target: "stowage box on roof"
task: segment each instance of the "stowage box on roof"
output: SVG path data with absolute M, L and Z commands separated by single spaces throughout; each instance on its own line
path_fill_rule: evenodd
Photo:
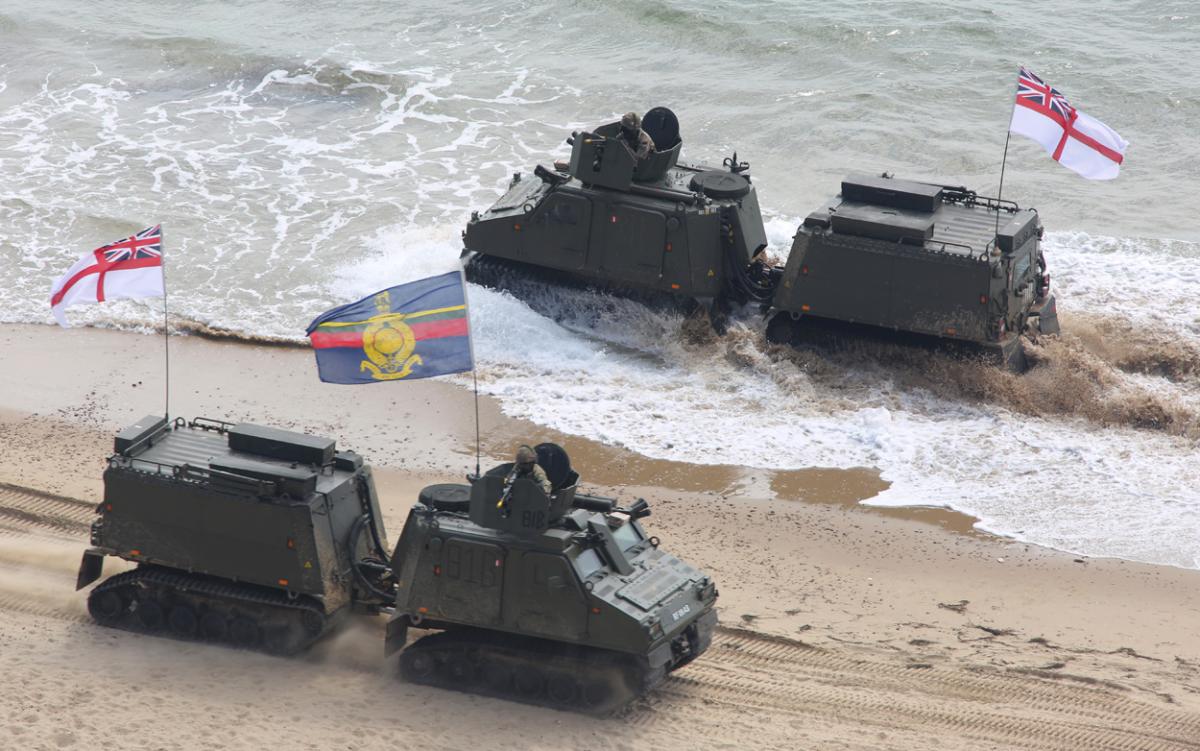
M 155 415 L 147 415 L 136 423 L 120 431 L 115 437 L 114 448 L 115 452 L 121 454 L 148 441 L 155 433 L 164 429 L 167 424 L 167 417 Z
M 246 423 L 241 423 L 228 430 L 228 446 L 233 450 L 286 461 L 317 465 L 325 465 L 333 460 L 335 449 L 335 440 Z
M 850 205 L 843 203 L 831 216 L 832 229 L 837 233 L 878 239 L 891 242 L 906 242 L 920 245 L 932 237 L 934 230 L 932 215 L 905 213 L 870 205 Z
M 912 211 L 931 213 L 935 211 L 941 202 L 943 187 L 914 181 L 863 175 L 851 175 L 843 180 L 841 194 L 844 201 L 856 203 L 864 203 Z

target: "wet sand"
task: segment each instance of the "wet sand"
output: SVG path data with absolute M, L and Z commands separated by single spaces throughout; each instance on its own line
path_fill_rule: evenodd
M 82 617 L 84 594 L 72 592 L 73 569 L 87 540 L 68 525 L 52 528 L 21 506 L 35 490 L 95 502 L 114 432 L 144 415 L 163 413 L 161 338 L 106 331 L 0 325 L 0 437 L 6 447 L 0 475 L 0 558 L 0 653 L 9 688 L 0 692 L 0 747 L 122 747 L 129 727 L 140 727 L 138 747 L 254 748 L 285 743 L 300 748 L 397 748 L 402 741 L 442 748 L 669 747 L 786 748 L 1200 748 L 1200 634 L 1200 574 L 1194 571 L 1078 557 L 967 531 L 973 520 L 935 508 L 881 511 L 856 505 L 885 486 L 873 469 L 788 471 L 658 462 L 506 417 L 492 399 L 480 400 L 483 465 L 504 459 L 518 443 L 551 440 L 565 445 L 589 489 L 626 500 L 645 496 L 654 510 L 645 525 L 669 549 L 710 572 L 719 583 L 723 631 L 712 650 L 623 718 L 604 721 L 398 684 L 376 658 L 379 623 L 363 622 L 298 662 L 105 631 Z M 252 421 L 332 436 L 376 466 L 388 531 L 394 539 L 421 485 L 458 479 L 475 468 L 475 413 L 470 391 L 440 380 L 346 388 L 318 382 L 310 351 L 178 337 L 172 339 L 172 414 Z M 232 733 L 222 727 L 231 712 L 242 719 Z M 310 713 L 315 691 L 326 709 Z

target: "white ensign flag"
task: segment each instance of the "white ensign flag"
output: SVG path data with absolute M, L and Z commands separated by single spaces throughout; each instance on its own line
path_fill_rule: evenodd
M 70 305 L 120 299 L 128 299 L 164 296 L 161 225 L 156 225 L 128 238 L 112 243 L 85 254 L 51 287 L 51 309 L 60 326 L 69 327 L 63 310 Z
M 1100 121 L 1075 109 L 1058 90 L 1051 87 L 1026 68 L 1022 67 L 1019 74 L 1017 95 L 1009 131 L 1028 137 L 1037 142 L 1059 163 L 1088 179 L 1105 180 L 1117 177 L 1129 143 L 1115 131 Z

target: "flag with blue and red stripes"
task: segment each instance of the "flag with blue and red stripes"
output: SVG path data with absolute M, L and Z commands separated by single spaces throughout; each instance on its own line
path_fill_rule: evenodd
M 472 370 L 474 366 L 470 338 L 464 279 L 461 270 L 388 288 L 357 301 L 331 310 L 317 317 L 309 326 L 306 332 L 315 350 L 320 380 L 333 383 L 356 384 L 422 378 Z

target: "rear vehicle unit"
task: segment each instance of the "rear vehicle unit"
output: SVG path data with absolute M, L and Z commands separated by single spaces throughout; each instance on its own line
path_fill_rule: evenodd
M 287 654 L 300 651 L 325 633 L 333 619 L 356 603 L 377 607 L 388 603 L 365 576 L 364 569 L 378 576 L 386 556 L 381 540 L 385 538 L 370 469 L 353 452 L 336 452 L 334 440 L 275 429 L 199 418 L 190 422 L 150 416 L 118 434 L 104 477 L 105 494 L 91 532 L 92 547 L 84 553 L 77 584 L 79 589 L 101 577 L 104 556 L 116 556 L 137 565 L 136 569 L 112 576 L 90 592 L 88 610 L 102 624 L 126 629 L 171 632 L 180 637 L 215 640 Z
M 1015 203 L 982 197 L 964 188 L 856 174 L 843 180 L 842 191 L 821 210 L 809 215 L 798 231 L 772 301 L 773 315 L 767 327 L 768 340 L 778 343 L 795 342 L 802 336 L 805 318 L 862 325 L 968 343 L 994 353 L 997 360 L 1019 371 L 1024 365 L 1021 337 L 1029 326 L 1041 333 L 1058 333 L 1057 313 L 1040 244 L 1043 231 L 1036 211 L 1020 209 Z

